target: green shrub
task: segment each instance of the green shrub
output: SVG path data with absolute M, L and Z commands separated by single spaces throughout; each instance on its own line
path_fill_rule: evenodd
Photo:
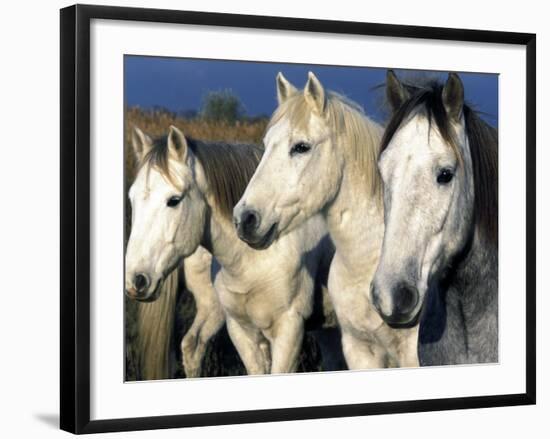
M 209 91 L 203 98 L 201 113 L 201 117 L 209 121 L 220 122 L 226 122 L 230 124 L 233 124 L 244 115 L 244 107 L 237 95 L 230 90 L 223 90 L 219 91 Z

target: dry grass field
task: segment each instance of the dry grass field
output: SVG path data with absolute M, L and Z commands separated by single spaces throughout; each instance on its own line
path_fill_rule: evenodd
M 134 158 L 131 145 L 131 130 L 135 126 L 139 127 L 142 131 L 152 136 L 159 136 L 167 133 L 170 125 L 174 125 L 181 129 L 186 136 L 202 140 L 222 140 L 227 142 L 260 143 L 268 121 L 267 119 L 244 120 L 231 124 L 227 122 L 214 122 L 199 118 L 187 119 L 170 112 L 162 110 L 144 110 L 134 107 L 126 110 L 125 137 L 125 158 L 126 186 L 133 181 L 136 164 Z

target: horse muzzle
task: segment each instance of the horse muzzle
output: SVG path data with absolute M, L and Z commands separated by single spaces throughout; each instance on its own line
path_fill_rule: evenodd
M 160 280 L 156 282 L 156 283 L 153 289 L 151 289 L 151 279 L 147 274 L 143 273 L 138 273 L 133 276 L 131 281 L 131 285 L 126 287 L 125 292 L 128 298 L 138 301 L 143 302 L 150 302 L 154 301 L 158 298 L 159 294 L 159 290 Z
M 261 230 L 266 228 L 263 227 L 261 214 L 257 210 L 249 208 L 240 209 L 240 212 L 235 212 L 234 219 L 234 224 L 239 238 L 253 248 L 257 250 L 265 249 L 270 246 L 276 238 L 278 230 L 277 229 L 277 222 L 268 227 L 265 233 Z
M 416 325 L 420 311 L 418 306 L 420 299 L 419 292 L 415 286 L 406 282 L 398 282 L 391 286 L 385 291 L 384 287 L 378 286 L 376 280 L 371 284 L 371 300 L 373 304 L 382 318 L 389 326 L 397 328 L 402 327 L 408 327 Z

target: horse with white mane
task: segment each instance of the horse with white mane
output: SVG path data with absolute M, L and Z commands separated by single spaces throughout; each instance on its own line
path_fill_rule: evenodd
M 332 92 L 327 92 L 314 74 L 310 72 L 304 91 L 299 91 L 279 73 L 277 80 L 278 106 L 268 126 L 264 139 L 266 149 L 262 159 L 244 194 L 234 210 L 234 219 L 240 238 L 256 248 L 265 248 L 283 240 L 313 217 L 323 216 L 336 249 L 329 276 L 329 294 L 334 305 L 342 333 L 342 343 L 347 364 L 352 369 L 378 368 L 390 366 L 414 366 L 418 364 L 416 349 L 417 328 L 394 329 L 384 322 L 370 301 L 369 291 L 379 258 L 384 231 L 384 215 L 381 197 L 381 182 L 377 167 L 379 143 L 383 131 L 380 126 L 368 118 L 356 104 Z
M 192 378 L 200 376 L 204 357 L 209 340 L 218 332 L 225 322 L 224 314 L 212 284 L 211 275 L 212 257 L 205 248 L 199 246 L 195 252 L 184 259 L 181 265 L 164 278 L 159 291 L 159 300 L 152 302 L 140 301 L 137 308 L 134 363 L 136 380 L 151 380 L 172 378 L 177 369 L 176 358 L 172 348 L 174 342 L 178 297 L 182 285 L 193 297 L 196 311 L 191 324 L 185 333 L 180 344 L 182 364 L 186 377 Z M 131 175 L 136 172 L 143 157 L 143 144 L 152 142 L 151 138 L 138 129 L 133 129 L 130 136 L 134 159 L 134 166 L 131 170 Z
M 225 314 L 228 332 L 249 374 L 295 372 L 303 337 L 304 322 L 312 312 L 315 283 L 322 267 L 328 266 L 333 252 L 332 245 L 320 218 L 313 218 L 268 251 L 258 251 L 243 243 L 236 235 L 231 219 L 232 208 L 242 194 L 260 159 L 263 150 L 255 146 L 198 141 L 188 138 L 177 128 L 172 126 L 168 135 L 154 140 L 138 131 L 139 144 L 133 145 L 140 156 L 141 168 L 129 192 L 132 208 L 132 228 L 126 255 L 126 292 L 132 298 L 144 301 L 157 299 L 161 282 L 185 257 L 192 254 L 200 244 L 211 253 L 219 265 L 213 270 L 214 286 Z
M 421 365 L 434 365 L 491 362 L 498 362 L 498 132 L 478 116 L 464 101 L 464 87 L 458 75 L 451 73 L 444 85 L 436 82 L 419 85 L 402 84 L 391 70 L 387 76 L 387 94 L 394 111 L 382 141 L 379 167 L 384 183 L 384 198 L 386 210 L 386 229 L 380 262 L 373 285 L 373 300 L 385 320 L 391 324 L 408 324 L 412 321 L 420 320 L 418 353 Z

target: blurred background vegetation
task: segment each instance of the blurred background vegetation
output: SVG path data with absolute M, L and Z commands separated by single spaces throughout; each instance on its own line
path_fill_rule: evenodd
M 231 90 L 227 89 L 225 90 L 208 92 L 204 97 L 201 112 L 201 117 L 206 120 L 212 122 L 224 122 L 229 124 L 233 124 L 238 120 L 243 117 L 245 110 L 243 105 L 238 97 Z

